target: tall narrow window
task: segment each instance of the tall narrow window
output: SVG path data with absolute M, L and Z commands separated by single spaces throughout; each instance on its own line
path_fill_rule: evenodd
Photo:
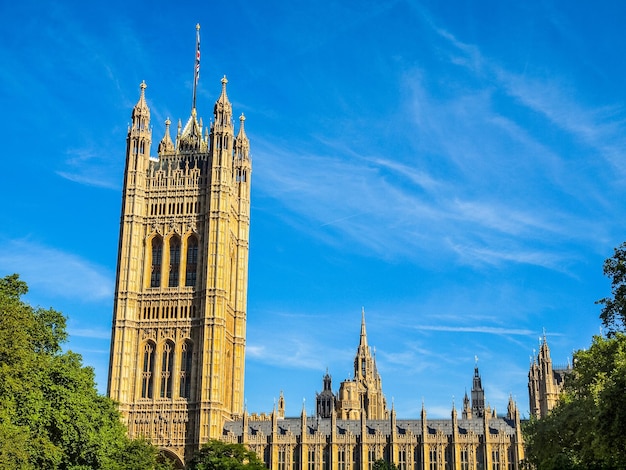
M 170 265 L 169 276 L 169 287 L 177 287 L 179 284 L 180 256 L 181 248 L 180 239 L 175 236 L 170 239 L 169 244 Z
M 369 447 L 368 452 L 368 470 L 372 470 L 377 459 L 376 460 L 376 455 L 375 448 L 373 447 Z
M 475 456 L 476 464 L 476 468 L 479 470 L 483 470 L 485 467 L 485 458 L 484 449 L 482 445 L 476 448 Z
M 162 250 L 162 239 L 159 237 L 154 237 L 152 240 L 152 257 L 151 276 L 151 280 L 150 287 L 160 287 L 161 281 Z
M 499 449 L 495 448 L 492 452 L 492 466 L 493 470 L 500 470 L 501 468 L 500 455 Z
M 360 451 L 359 447 L 355 446 L 354 446 L 352 450 L 352 469 L 356 469 L 355 470 L 360 468 Z
M 171 342 L 167 341 L 164 345 L 162 353 L 162 361 L 160 395 L 161 398 L 172 398 L 172 371 L 174 359 L 174 347 Z
M 414 449 L 414 456 L 413 460 L 414 464 L 414 470 L 421 470 L 422 468 L 422 464 L 421 460 L 422 460 L 421 448 L 418 444 Z
M 438 455 L 437 448 L 435 447 L 431 447 L 429 451 L 430 465 L 430 470 L 437 470 L 438 468 Z
M 154 344 L 150 342 L 147 342 L 144 347 L 143 365 L 142 378 L 142 391 L 141 398 L 153 398 L 153 387 L 154 365 L 154 357 L 155 351 Z
M 446 469 L 450 469 L 453 459 L 452 455 L 453 451 L 453 447 L 451 446 L 446 446 L 444 450 L 444 468 Z
M 198 242 L 196 237 L 192 235 L 189 237 L 187 247 L 186 270 L 186 276 L 185 285 L 193 287 L 196 283 L 197 262 L 198 258 Z
M 467 447 L 463 447 L 460 452 L 460 456 L 461 470 L 469 470 L 469 452 Z
M 404 449 L 400 449 L 398 453 L 398 467 L 397 465 L 398 470 L 407 470 L 407 464 L 406 459 L 407 461 L 406 450 Z
M 322 454 L 322 470 L 330 470 L 330 445 L 325 445 Z
M 182 398 L 190 399 L 191 381 L 192 353 L 192 345 L 190 341 L 186 341 L 182 344 L 181 353 L 180 387 L 179 396 Z
M 339 449 L 337 453 L 338 465 L 338 470 L 346 470 L 346 453 L 345 449 L 341 448 L 342 449 Z
M 310 446 L 308 450 L 308 470 L 315 470 L 316 466 L 315 464 L 316 462 L 315 458 L 316 452 L 315 448 L 316 447 Z
M 510 470 L 514 470 L 515 466 L 516 459 L 515 456 L 515 448 L 511 445 L 508 449 L 508 469 Z
M 278 470 L 286 470 L 286 462 L 285 464 L 286 456 L 286 451 L 285 446 L 280 446 L 278 452 Z

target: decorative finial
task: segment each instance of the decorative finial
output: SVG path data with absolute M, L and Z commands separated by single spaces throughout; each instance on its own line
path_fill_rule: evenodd
M 228 81 L 226 77 L 226 76 L 225 74 L 221 80 L 221 82 L 223 85 L 224 87 L 228 82 Z
M 475 365 L 477 365 L 478 361 L 478 357 L 476 354 L 474 358 L 475 360 Z
M 240 117 L 239 118 L 240 121 L 243 126 L 243 124 L 246 118 L 245 117 L 243 113 L 242 113 Z
M 140 83 L 140 88 L 142 91 L 146 89 L 147 88 L 147 84 L 146 86 L 145 80 L 142 80 L 141 85 Z
M 199 31 L 200 29 L 200 25 L 198 22 L 196 25 L 196 30 Z

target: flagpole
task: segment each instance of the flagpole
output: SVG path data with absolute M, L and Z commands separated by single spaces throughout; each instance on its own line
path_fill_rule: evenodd
M 192 101 L 192 111 L 195 111 L 196 106 L 197 84 L 198 86 L 200 63 L 200 38 L 199 33 L 200 27 L 199 22 L 196 26 L 196 33 L 197 31 L 196 40 L 196 56 L 194 70 L 193 94 Z

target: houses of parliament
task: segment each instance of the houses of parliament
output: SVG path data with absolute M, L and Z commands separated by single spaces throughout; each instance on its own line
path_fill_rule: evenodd
M 117 401 L 130 437 L 145 436 L 181 467 L 201 445 L 212 439 L 241 444 L 256 452 L 270 470 L 369 470 L 381 458 L 403 470 L 517 470 L 524 456 L 520 412 L 511 398 L 505 415 L 498 415 L 486 403 L 478 366 L 474 370 L 470 397 L 466 394 L 460 411 L 453 404 L 449 419 L 430 419 L 423 405 L 419 419 L 401 419 L 386 400 L 376 362 L 368 344 L 364 311 L 362 315 L 352 379 L 342 381 L 335 393 L 329 372 L 322 377 L 322 390 L 316 397 L 316 413 L 309 417 L 303 408 L 300 416 L 286 417 L 283 394 L 270 414 L 249 413 L 243 402 L 250 214 L 251 156 L 242 113 L 236 130 L 225 76 L 208 127 L 196 111 L 196 90 L 199 66 L 199 38 L 193 98 L 189 119 L 172 130 L 169 119 L 165 121 L 165 131 L 151 155 L 152 130 L 145 82 L 140 85 L 139 98 L 133 109 L 127 135 L 108 387 L 108 395 Z M 547 346 L 531 369 L 531 411 L 539 416 L 555 402 L 559 376 L 545 366 Z

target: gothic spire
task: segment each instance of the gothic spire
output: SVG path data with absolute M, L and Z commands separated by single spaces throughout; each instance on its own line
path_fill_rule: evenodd
M 150 111 L 147 104 L 145 96 L 145 90 L 147 86 L 144 80 L 140 85 L 140 96 L 138 101 L 134 107 L 132 112 L 133 128 L 138 129 L 145 129 L 149 124 L 150 115 Z
M 474 370 L 473 385 L 471 393 L 472 403 L 472 411 L 473 416 L 479 417 L 483 416 L 485 409 L 485 400 L 484 391 L 476 359 L 475 369 Z
M 170 136 L 170 126 L 171 122 L 168 117 L 165 122 L 165 132 L 164 136 L 159 144 L 158 151 L 159 154 L 166 152 L 167 153 L 174 151 L 174 145 Z
M 246 119 L 243 112 L 239 118 L 240 122 L 240 128 L 236 138 L 239 140 L 248 140 L 245 131 L 244 127 L 245 119 Z
M 362 307 L 362 319 L 361 324 L 360 341 L 359 346 L 362 347 L 367 347 L 367 338 L 365 322 L 365 318 L 364 307 Z
M 222 79 L 221 80 L 222 85 L 222 89 L 220 97 L 218 98 L 218 102 L 221 103 L 229 103 L 229 102 L 226 91 L 226 86 L 228 82 L 228 80 L 225 75 L 224 75 Z
M 240 126 L 239 131 L 235 139 L 235 155 L 237 159 L 242 160 L 249 160 L 249 141 L 246 135 L 244 125 L 245 121 L 245 117 L 243 113 L 242 113 L 239 119 L 240 121 Z

